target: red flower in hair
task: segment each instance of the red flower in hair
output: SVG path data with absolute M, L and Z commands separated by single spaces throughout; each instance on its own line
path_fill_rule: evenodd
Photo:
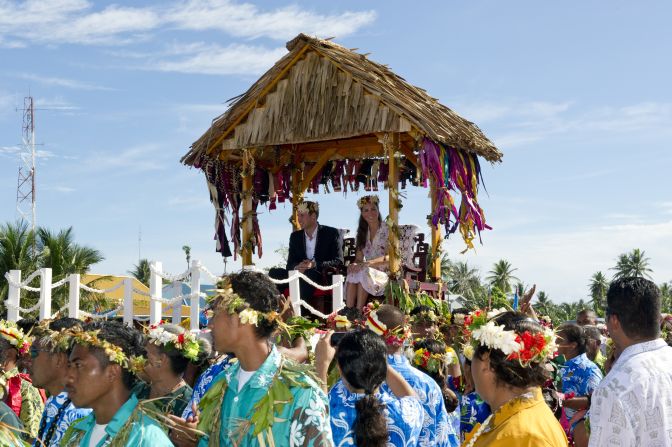
M 184 333 L 182 333 L 178 335 L 177 340 L 179 344 L 183 344 L 185 340 L 185 336 Z

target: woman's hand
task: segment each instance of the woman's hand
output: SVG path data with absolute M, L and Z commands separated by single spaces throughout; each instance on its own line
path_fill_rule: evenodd
M 315 347 L 315 366 L 318 377 L 321 379 L 324 391 L 327 392 L 327 380 L 329 367 L 335 355 L 336 350 L 331 344 L 331 337 L 334 331 L 329 331 L 326 333 L 321 335 Z
M 366 262 L 355 262 L 348 265 L 347 270 L 348 274 L 355 274 L 362 270 L 368 266 Z
M 171 427 L 169 434 L 171 441 L 178 447 L 195 447 L 198 443 L 199 436 L 202 434 L 197 429 L 198 421 L 199 423 L 200 412 L 195 403 L 192 405 L 193 415 L 186 419 L 186 420 L 173 415 L 168 415 Z

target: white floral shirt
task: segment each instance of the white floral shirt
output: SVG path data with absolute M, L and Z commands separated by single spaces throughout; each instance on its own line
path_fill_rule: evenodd
M 593 393 L 590 411 L 590 447 L 606 446 L 625 447 L 645 446 L 650 447 L 672 446 L 672 349 L 661 339 L 633 345 L 625 349 L 609 373 Z

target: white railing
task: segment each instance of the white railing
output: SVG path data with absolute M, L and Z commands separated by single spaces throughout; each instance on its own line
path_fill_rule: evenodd
M 110 288 L 104 289 L 97 289 L 81 283 L 80 274 L 71 274 L 56 283 L 52 283 L 52 269 L 43 268 L 32 273 L 22 283 L 20 270 L 12 270 L 4 274 L 9 286 L 8 298 L 6 302 L 8 321 L 18 321 L 21 317 L 21 313 L 29 313 L 39 309 L 39 320 L 49 319 L 67 309 L 68 316 L 76 318 L 81 317 L 99 319 L 109 318 L 122 312 L 124 324 L 132 325 L 134 320 L 146 321 L 148 319 L 133 315 L 133 293 L 149 297 L 149 324 L 156 324 L 162 319 L 164 310 L 169 311 L 174 323 L 180 323 L 182 316 L 182 303 L 186 300 L 190 306 L 190 323 L 192 332 L 199 330 L 200 310 L 200 298 L 206 295 L 200 292 L 202 272 L 215 283 L 220 278 L 213 274 L 197 260 L 193 260 L 189 269 L 177 276 L 162 271 L 162 263 L 157 261 L 150 262 L 150 291 L 146 292 L 133 287 L 133 278 L 124 278 L 122 282 Z M 323 318 L 328 316 L 315 309 L 308 303 L 301 299 L 299 281 L 304 280 L 319 290 L 332 290 L 332 309 L 336 311 L 342 308 L 344 303 L 343 275 L 334 275 L 331 286 L 323 286 L 316 283 L 299 271 L 290 271 L 287 280 L 271 280 L 277 284 L 288 284 L 291 303 L 296 315 L 301 315 L 302 306 L 316 316 Z M 80 294 L 82 290 L 105 295 L 122 287 L 124 288 L 123 302 L 116 308 L 97 314 L 91 314 L 80 309 L 81 298 Z M 67 284 L 69 288 L 68 301 L 63 308 L 52 314 L 52 303 L 51 296 L 52 290 Z M 20 307 L 22 290 L 40 293 L 39 302 L 29 308 Z M 170 299 L 163 299 L 163 279 L 171 281 L 174 297 Z M 29 283 L 39 276 L 40 280 L 40 287 L 29 287 Z M 182 295 L 182 285 L 188 285 L 192 293 Z

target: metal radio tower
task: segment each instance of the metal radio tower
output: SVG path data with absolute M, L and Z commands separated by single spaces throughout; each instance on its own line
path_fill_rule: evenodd
M 36 187 L 35 178 L 36 168 L 35 161 L 36 157 L 35 144 L 34 109 L 34 105 L 32 96 L 24 98 L 22 133 L 23 135 L 20 156 L 20 163 L 18 172 L 17 193 L 16 207 L 20 218 L 26 221 L 34 232 L 36 225 Z

